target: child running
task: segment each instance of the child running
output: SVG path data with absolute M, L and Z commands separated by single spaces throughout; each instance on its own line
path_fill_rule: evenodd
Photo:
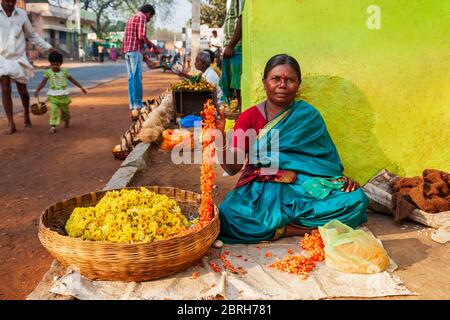
M 71 81 L 75 86 L 79 87 L 84 94 L 88 92 L 70 75 L 67 69 L 61 67 L 63 60 L 63 55 L 60 53 L 55 51 L 50 53 L 48 59 L 52 68 L 46 70 L 43 75 L 44 77 L 35 92 L 35 97 L 38 98 L 40 90 L 46 85 L 47 81 L 49 81 L 49 89 L 47 93 L 48 97 L 48 101 L 50 104 L 50 133 L 56 133 L 56 127 L 60 122 L 60 117 L 65 124 L 64 127 L 67 128 L 70 126 L 70 118 L 69 105 L 71 102 L 69 95 L 67 80 Z

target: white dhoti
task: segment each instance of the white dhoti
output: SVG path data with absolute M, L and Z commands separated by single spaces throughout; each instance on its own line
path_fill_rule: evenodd
M 0 5 L 0 76 L 7 76 L 19 83 L 27 83 L 34 74 L 33 67 L 28 60 L 26 53 L 26 37 L 33 44 L 41 50 L 46 51 L 50 49 L 51 45 L 44 41 L 33 29 L 26 12 L 16 7 L 9 18 Z
M 8 76 L 13 80 L 17 82 L 25 84 L 29 82 L 30 79 L 34 76 L 33 67 L 30 63 L 25 55 L 15 60 L 10 59 L 6 59 L 0 55 L 0 77 L 4 76 Z

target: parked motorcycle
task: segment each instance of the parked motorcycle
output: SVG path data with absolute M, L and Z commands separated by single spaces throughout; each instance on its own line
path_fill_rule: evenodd
M 168 70 L 169 70 L 176 74 L 180 74 L 182 73 L 184 69 L 180 54 L 176 53 L 173 57 L 173 59 L 171 55 L 161 55 L 160 60 L 160 65 L 163 69 L 164 73 Z

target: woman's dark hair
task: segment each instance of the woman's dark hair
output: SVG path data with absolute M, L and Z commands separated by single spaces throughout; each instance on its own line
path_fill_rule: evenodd
M 63 55 L 60 53 L 56 51 L 54 51 L 49 54 L 48 59 L 50 63 L 55 62 L 59 63 L 63 63 Z
M 287 64 L 292 68 L 293 68 L 297 75 L 299 79 L 300 84 L 301 82 L 301 70 L 299 64 L 295 58 L 286 54 L 280 54 L 274 56 L 270 58 L 265 67 L 264 72 L 263 81 L 267 78 L 268 73 L 274 68 L 279 65 L 283 65 Z
M 208 49 L 203 50 L 208 53 L 210 56 L 211 60 L 211 64 L 214 63 L 215 58 L 215 54 L 212 50 Z
M 150 4 L 146 4 L 142 6 L 139 10 L 140 11 L 143 13 L 150 13 L 151 15 L 155 15 L 155 11 L 154 7 Z

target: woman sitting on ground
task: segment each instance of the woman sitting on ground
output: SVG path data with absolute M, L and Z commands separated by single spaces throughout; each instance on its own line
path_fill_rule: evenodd
M 301 71 L 298 63 L 293 57 L 283 54 L 272 57 L 265 67 L 263 81 L 267 100 L 250 108 L 241 114 L 236 122 L 230 149 L 226 148 L 224 131 L 225 123 L 223 110 L 221 110 L 216 125 L 221 132 L 223 140 L 216 136 L 216 148 L 222 151 L 221 156 L 228 161 L 221 161 L 221 165 L 228 174 L 235 175 L 240 171 L 246 162 L 245 168 L 234 190 L 229 193 L 219 207 L 221 230 L 220 238 L 227 243 L 256 243 L 266 240 L 275 240 L 284 236 L 301 235 L 327 223 L 331 220 L 336 219 L 354 228 L 368 220 L 366 212 L 368 199 L 355 181 L 343 175 L 343 168 L 338 153 L 319 112 L 305 101 L 295 99 L 301 80 Z M 256 132 L 257 137 L 251 138 L 251 128 Z M 276 171 L 268 167 L 277 167 Z

